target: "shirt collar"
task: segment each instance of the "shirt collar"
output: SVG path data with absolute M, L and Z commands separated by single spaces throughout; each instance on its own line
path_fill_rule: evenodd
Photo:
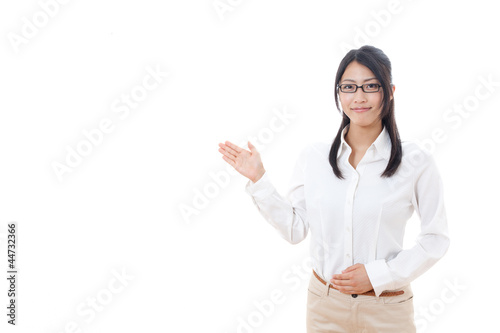
M 370 149 L 373 145 L 376 151 L 385 159 L 389 161 L 390 158 L 392 145 L 389 134 L 384 124 L 381 132 L 369 148 Z M 341 143 L 337 153 L 337 159 L 344 150 L 349 146 L 344 137 L 350 125 L 349 123 L 342 131 L 341 138 Z

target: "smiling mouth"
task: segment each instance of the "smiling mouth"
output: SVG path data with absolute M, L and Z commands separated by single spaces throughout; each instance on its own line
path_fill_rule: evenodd
M 358 113 L 365 112 L 371 109 L 370 107 L 366 108 L 351 108 L 351 110 Z

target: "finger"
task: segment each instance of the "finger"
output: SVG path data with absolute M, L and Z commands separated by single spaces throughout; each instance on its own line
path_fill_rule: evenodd
M 234 144 L 229 141 L 226 141 L 225 143 L 230 149 L 230 150 L 234 151 L 234 155 L 236 155 L 242 152 L 244 150 L 238 146 Z
M 350 277 L 346 274 L 334 274 L 332 277 L 332 279 L 344 280 L 348 280 L 349 278 Z
M 238 153 L 233 149 L 226 145 L 224 145 L 219 149 L 219 153 L 220 152 L 233 159 L 235 159 L 238 155 Z
M 347 286 L 345 287 L 339 286 L 335 288 L 337 289 L 337 290 L 345 294 L 351 294 L 355 293 L 353 289 L 352 288 L 352 287 Z
M 240 154 L 240 153 L 234 149 L 229 146 L 226 145 L 226 149 L 225 149 L 228 154 L 230 154 L 231 157 L 236 158 L 241 155 Z
M 234 160 L 231 159 L 226 156 L 222 156 L 222 158 L 232 166 L 235 167 L 236 164 Z
M 220 148 L 219 151 L 220 152 L 228 158 L 232 160 L 233 162 L 235 159 L 237 157 L 232 154 L 226 149 Z
M 335 279 L 331 281 L 335 286 L 350 286 L 350 283 L 352 283 L 348 280 L 335 280 Z
M 341 272 L 346 273 L 352 271 L 356 269 L 357 269 L 359 264 L 356 264 L 348 267 L 344 270 Z
M 248 146 L 250 150 L 252 153 L 253 155 L 253 153 L 257 153 L 256 147 L 249 141 L 248 142 Z
M 351 295 L 357 292 L 355 292 L 355 291 L 351 289 L 347 290 L 348 289 L 344 289 L 341 291 L 345 294 Z

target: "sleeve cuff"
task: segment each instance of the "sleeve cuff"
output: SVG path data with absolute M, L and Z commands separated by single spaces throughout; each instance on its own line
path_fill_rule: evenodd
M 384 259 L 379 259 L 381 260 L 376 260 L 364 265 L 368 276 L 373 287 L 375 293 L 378 298 L 382 292 L 386 290 L 391 290 L 395 289 L 393 280 L 388 265 Z
M 249 179 L 245 187 L 245 190 L 247 193 L 255 198 L 264 198 L 272 194 L 274 190 L 274 188 L 271 183 L 268 174 L 267 170 L 260 179 L 256 182 L 255 183 L 250 180 Z

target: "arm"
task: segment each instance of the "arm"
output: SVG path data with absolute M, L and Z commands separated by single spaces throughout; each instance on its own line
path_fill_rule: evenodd
M 440 175 L 432 155 L 425 155 L 425 161 L 414 174 L 413 183 L 413 195 L 412 202 L 421 221 L 421 230 L 417 238 L 416 243 L 412 248 L 399 252 L 397 256 L 390 260 L 376 260 L 365 265 L 367 273 L 377 296 L 385 290 L 397 289 L 408 284 L 426 271 L 438 261 L 447 252 L 450 242 L 448 232 L 447 219 L 444 205 L 443 186 Z
M 295 164 L 289 184 L 289 188 L 285 197 L 281 196 L 271 182 L 267 170 L 258 181 L 254 183 L 250 180 L 246 184 L 245 190 L 252 198 L 253 202 L 261 214 L 280 234 L 283 238 L 292 244 L 297 244 L 306 238 L 309 227 L 306 217 L 306 206 L 304 188 L 304 171 L 306 147 L 301 152 L 297 161 Z

